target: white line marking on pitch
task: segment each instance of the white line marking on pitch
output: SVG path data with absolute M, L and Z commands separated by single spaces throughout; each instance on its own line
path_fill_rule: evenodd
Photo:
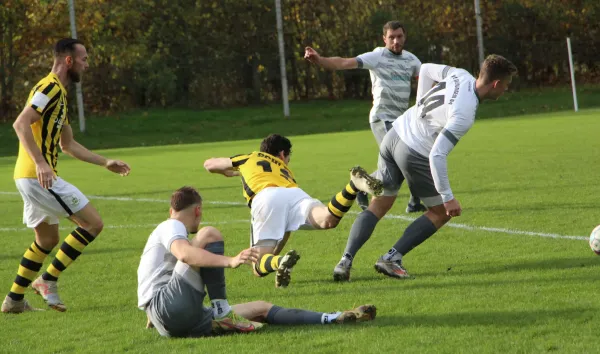
M 466 224 L 456 223 L 448 223 L 448 227 L 472 231 L 481 231 L 495 233 L 501 233 L 513 235 L 522 235 L 558 239 L 581 240 L 588 240 L 588 237 L 584 236 L 561 235 L 552 233 L 536 232 L 520 230 L 479 226 L 474 226 Z M 88 196 L 89 199 L 109 200 L 120 201 L 144 202 L 163 203 L 168 203 L 169 200 L 148 198 L 115 197 L 107 196 Z M 246 203 L 239 202 L 217 201 L 204 201 L 205 204 L 224 205 L 233 205 L 246 206 Z M 408 216 L 388 214 L 383 218 L 390 219 L 398 219 L 406 221 L 413 221 L 416 219 Z M 13 195 L 18 196 L 19 192 L 8 192 L 0 191 L 0 195 Z M 359 212 L 349 212 L 349 214 L 357 215 Z M 22 229 L 12 228 L 14 229 L 7 228 L 14 231 Z M 243 221 L 237 220 L 235 222 L 241 222 Z M 122 227 L 128 227 L 130 226 L 124 225 Z M 6 229 L 0 229 L 0 231 L 4 231 Z M 118 224 L 114 227 L 118 228 Z
M 105 225 L 104 228 L 111 229 L 125 229 L 142 228 L 146 228 L 150 229 L 155 227 L 159 224 L 131 224 L 127 225 Z M 249 220 L 245 219 L 243 220 L 234 220 L 218 222 L 203 222 L 199 225 L 203 226 L 220 225 L 226 224 L 241 223 L 249 223 Z M 30 231 L 31 229 L 24 227 L 8 227 L 6 228 L 0 228 L 0 232 L 9 232 Z M 74 227 L 63 226 L 58 228 L 61 230 L 70 230 Z

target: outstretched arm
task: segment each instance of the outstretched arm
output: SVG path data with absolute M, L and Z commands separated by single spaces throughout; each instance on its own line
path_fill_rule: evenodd
M 204 163 L 204 167 L 208 172 L 221 174 L 227 177 L 239 176 L 239 171 L 234 170 L 232 160 L 229 158 L 225 158 L 213 158 L 207 159 Z
M 71 125 L 64 125 L 63 130 L 61 134 L 60 145 L 63 152 L 79 160 L 104 167 L 112 172 L 120 174 L 122 176 L 127 176 L 130 171 L 130 166 L 121 161 L 108 159 L 89 150 L 82 145 L 75 141 L 72 130 Z
M 323 57 L 311 47 L 305 47 L 305 54 L 304 58 L 310 62 L 314 64 L 318 65 L 328 70 L 340 70 L 355 69 L 359 67 L 358 62 L 356 58 L 328 57 Z
M 236 257 L 230 257 L 214 254 L 206 250 L 192 246 L 187 239 L 177 239 L 172 242 L 170 248 L 170 252 L 180 261 L 194 267 L 231 268 L 236 268 L 243 264 L 251 264 L 257 261 L 258 251 L 259 250 L 251 248 L 241 251 Z

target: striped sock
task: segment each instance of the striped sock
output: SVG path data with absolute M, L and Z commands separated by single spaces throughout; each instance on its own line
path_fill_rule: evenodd
M 261 276 L 265 276 L 276 271 L 277 271 L 283 257 L 284 256 L 276 256 L 272 254 L 264 254 L 258 261 L 255 265 L 255 269 L 257 273 Z
M 358 193 L 359 193 L 359 189 L 350 181 L 341 192 L 337 193 L 331 200 L 328 205 L 328 211 L 334 216 L 341 219 L 350 209 L 356 198 Z
M 12 300 L 19 301 L 23 299 L 25 290 L 34 279 L 43 264 L 45 258 L 51 252 L 43 249 L 34 241 L 26 251 L 19 266 L 16 278 L 8 295 Z
M 42 276 L 43 279 L 47 281 L 57 281 L 59 276 L 82 252 L 85 247 L 94 240 L 94 236 L 84 229 L 79 227 L 66 237 L 64 241 L 51 264 L 48 267 L 46 271 Z

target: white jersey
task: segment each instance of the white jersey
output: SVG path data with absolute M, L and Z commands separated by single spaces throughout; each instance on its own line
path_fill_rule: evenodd
M 138 276 L 138 307 L 143 309 L 151 300 L 156 290 L 167 283 L 170 279 L 177 261 L 176 257 L 170 253 L 170 249 L 172 242 L 179 239 L 188 240 L 186 226 L 181 222 L 174 219 L 168 219 L 157 226 L 149 237 L 143 252 L 137 272 Z
M 409 99 L 411 88 L 411 79 L 419 74 L 421 63 L 417 57 L 404 49 L 400 55 L 395 54 L 384 47 L 378 47 L 371 52 L 365 53 L 356 57 L 358 64 L 358 68 L 369 69 L 372 84 L 373 104 L 370 114 L 370 122 L 376 122 L 380 120 L 391 122 L 405 112 L 408 107 Z
M 416 104 L 403 114 L 393 125 L 394 129 L 405 144 L 418 153 L 429 158 L 432 175 L 438 192 L 445 202 L 454 199 L 449 183 L 447 171 L 447 156 L 458 142 L 461 137 L 465 135 L 473 125 L 479 101 L 475 87 L 475 78 L 465 70 L 437 64 L 423 64 L 420 70 Z

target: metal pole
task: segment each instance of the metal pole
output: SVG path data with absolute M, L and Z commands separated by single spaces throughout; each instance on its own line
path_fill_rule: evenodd
M 83 102 L 82 90 L 81 81 L 76 84 L 76 92 L 78 112 L 79 122 L 80 128 L 80 132 L 84 133 L 86 129 L 85 124 L 85 119 L 84 115 Z M 69 0 L 69 6 L 70 24 L 71 34 L 72 38 L 77 39 L 77 35 L 75 17 L 74 0 Z
M 480 4 L 479 0 L 474 0 L 475 8 L 476 21 L 477 35 L 478 46 L 479 56 L 479 61 L 480 65 L 483 63 L 484 59 L 483 35 L 482 32 L 482 20 L 481 15 Z
M 285 57 L 284 42 L 282 18 L 281 9 L 281 0 L 275 0 L 277 26 L 278 40 L 280 63 L 281 80 L 282 90 L 282 96 L 284 112 L 284 117 L 289 118 L 290 113 L 289 111 L 288 88 L 287 81 L 286 68 Z
M 573 95 L 574 111 L 577 112 L 578 110 L 578 103 L 576 91 L 575 75 L 574 70 L 571 45 L 570 37 L 566 37 L 567 43 L 568 55 L 571 78 L 572 90 Z

